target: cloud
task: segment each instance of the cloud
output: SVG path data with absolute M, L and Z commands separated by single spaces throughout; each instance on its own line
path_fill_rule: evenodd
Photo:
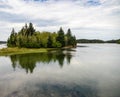
M 4 28 L 0 27 L 0 39 L 2 39 L 2 37 L 1 35 L 5 33 L 10 33 L 10 28 L 15 27 L 16 30 L 18 30 L 27 22 L 33 22 L 33 23 L 37 29 L 37 30 L 41 30 L 56 31 L 62 26 L 66 31 L 68 29 L 66 28 L 71 28 L 73 32 L 77 37 L 77 38 L 81 38 L 83 36 L 80 36 L 81 32 L 85 39 L 86 38 L 91 38 L 91 32 L 92 33 L 94 37 L 93 38 L 97 35 L 96 38 L 107 39 L 105 35 L 107 34 L 105 33 L 109 33 L 109 34 L 108 38 L 111 37 L 111 33 L 113 33 L 114 32 L 116 36 L 112 37 L 115 38 L 119 38 L 120 36 L 119 32 L 120 30 L 120 26 L 119 28 L 120 22 L 120 18 L 119 20 L 120 12 L 120 1 L 118 0 L 70 0 L 1 0 L 0 3 L 0 25 L 7 24 L 2 27 Z M 3 38 L 5 41 L 8 37 L 8 36 Z M 86 33 L 90 33 L 90 34 L 86 34 Z M 99 37 L 97 37 L 98 35 L 99 33 Z M 102 36 L 101 34 L 102 32 Z

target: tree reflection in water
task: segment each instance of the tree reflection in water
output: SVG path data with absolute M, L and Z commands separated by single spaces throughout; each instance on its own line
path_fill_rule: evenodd
M 36 63 L 39 62 L 39 63 L 41 62 L 45 64 L 47 64 L 51 62 L 58 62 L 60 67 L 63 67 L 65 59 L 66 59 L 68 65 L 69 63 L 70 65 L 70 61 L 72 57 L 72 56 L 69 51 L 65 51 L 67 52 L 65 53 L 62 51 L 57 51 L 59 52 L 56 52 L 52 53 L 54 52 L 44 53 L 39 53 L 25 54 L 15 55 L 11 55 L 10 57 L 12 64 L 12 66 L 15 70 L 16 66 L 20 67 L 19 66 L 27 71 L 26 72 L 26 73 L 31 72 L 29 73 L 33 73 L 34 68 L 36 67 Z

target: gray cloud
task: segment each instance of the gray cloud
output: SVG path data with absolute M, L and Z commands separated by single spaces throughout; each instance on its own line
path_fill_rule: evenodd
M 61 26 L 66 30 L 68 29 L 66 28 L 71 28 L 73 32 L 77 37 L 78 38 L 85 36 L 84 38 L 89 38 L 93 36 L 93 38 L 99 36 L 98 38 L 106 39 L 107 37 L 111 39 L 113 35 L 114 36 L 113 38 L 120 36 L 120 26 L 119 28 L 120 22 L 120 18 L 119 20 L 120 14 L 120 1 L 118 0 L 34 0 L 1 0 L 0 3 L 0 23 L 1 27 L 0 28 L 0 39 L 6 40 L 9 37 L 4 33 L 9 33 L 11 32 L 9 31 L 13 26 L 18 31 L 25 23 L 32 22 L 38 30 L 45 30 L 54 31 L 58 30 Z M 6 37 L 1 36 L 3 33 Z M 88 34 L 88 33 L 92 33 L 93 34 Z M 83 33 L 80 35 L 78 34 Z M 115 33 L 114 35 L 112 34 Z
M 24 17 L 20 15 L 16 14 L 15 14 L 4 12 L 1 11 L 0 14 L 1 21 L 13 22 L 14 23 L 23 22 L 27 21 L 27 18 Z

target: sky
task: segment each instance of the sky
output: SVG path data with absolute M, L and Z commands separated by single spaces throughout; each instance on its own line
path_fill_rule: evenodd
M 119 39 L 120 37 L 120 0 L 0 0 L 0 41 L 6 41 L 11 33 L 11 29 L 14 28 L 17 33 L 25 24 L 26 23 L 32 22 L 36 30 L 43 31 L 49 31 L 54 32 L 58 31 L 61 26 L 63 28 L 66 33 L 68 28 L 70 28 L 73 34 L 74 35 L 75 35 L 77 39 L 84 39 L 82 38 L 89 39 L 101 39 L 105 40 L 114 39 Z

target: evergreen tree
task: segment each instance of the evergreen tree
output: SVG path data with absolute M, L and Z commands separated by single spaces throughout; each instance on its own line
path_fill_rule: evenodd
M 26 36 L 30 35 L 29 34 L 27 23 L 25 24 L 24 35 Z
M 52 46 L 52 39 L 50 35 L 49 34 L 47 45 L 48 48 L 51 48 Z
M 66 35 L 69 37 L 73 36 L 72 35 L 71 29 L 69 28 Z
M 66 35 L 67 39 L 66 38 L 67 45 L 72 45 L 72 34 L 70 28 L 69 28 Z
M 77 42 L 76 41 L 76 37 L 74 36 L 71 37 L 72 44 L 70 44 L 74 47 L 76 47 Z
M 32 23 L 29 23 L 28 34 L 28 35 L 32 36 L 35 31 L 35 30 Z
M 58 35 L 56 40 L 60 43 L 61 43 L 62 48 L 64 45 L 65 47 L 65 39 L 64 35 L 65 37 L 64 32 L 62 28 L 62 26 L 58 32 Z
M 26 35 L 26 28 L 24 27 L 22 27 L 20 31 L 18 33 L 21 37 L 21 35 L 24 36 Z
M 14 46 L 16 46 L 17 34 L 18 33 L 15 33 L 14 27 L 11 32 L 10 38 L 8 38 L 7 45 L 11 47 Z

